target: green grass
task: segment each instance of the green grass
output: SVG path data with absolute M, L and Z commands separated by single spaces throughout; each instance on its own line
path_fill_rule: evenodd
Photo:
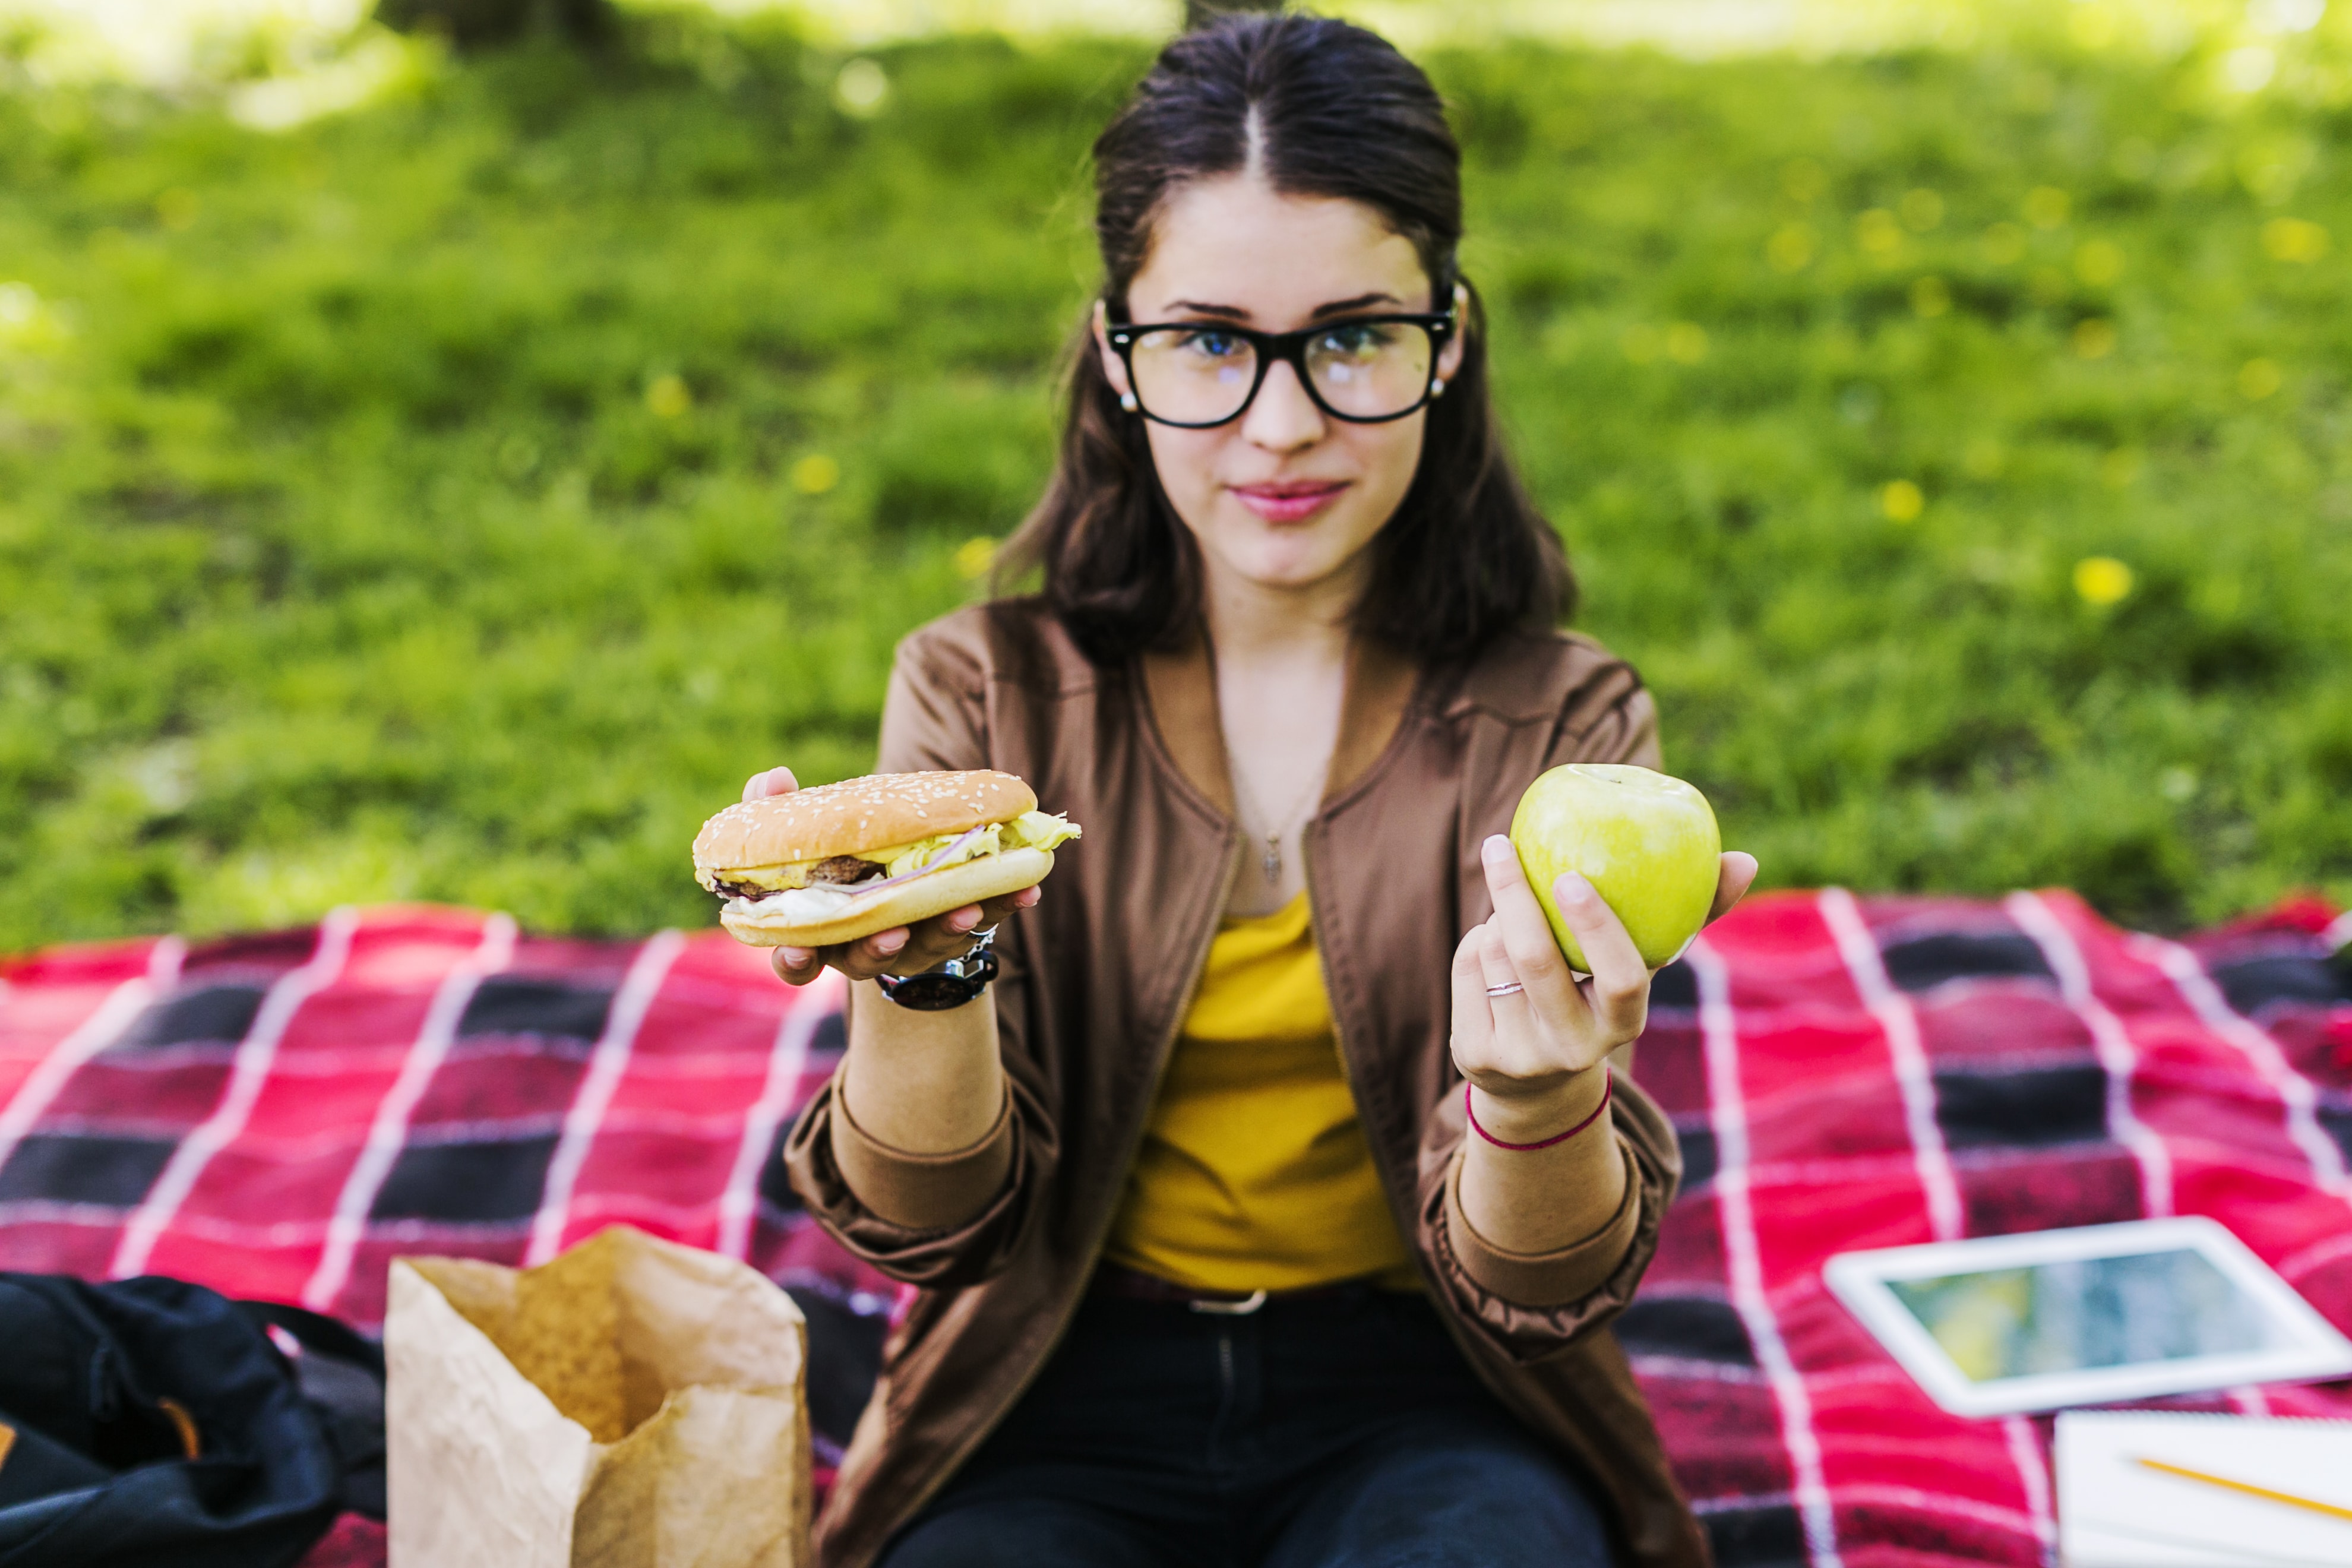
M 755 768 L 787 760 L 814 779 L 864 768 L 895 638 L 975 594 L 968 541 L 1006 532 L 1044 479 L 1054 425 L 1050 363 L 1091 283 L 1083 147 L 1145 57 L 1127 45 L 940 41 L 886 52 L 892 95 L 869 121 L 835 106 L 831 58 L 773 29 L 652 18 L 614 58 L 527 51 L 446 68 L 419 94 L 279 136 L 243 131 L 205 102 L 16 84 L 0 91 L 0 279 L 31 286 L 0 295 L 0 952 L 64 938 L 297 921 L 343 899 L 432 898 L 505 907 L 537 927 L 612 931 L 709 920 L 684 858 L 693 827 Z M 1704 63 L 1512 47 L 1429 61 L 1462 112 L 1475 230 L 1467 263 L 1491 300 L 1506 416 L 1532 485 L 1565 531 L 1589 595 L 1581 624 L 1637 661 L 1659 694 L 1671 767 L 1701 785 L 1773 883 L 1979 890 L 2066 882 L 2119 918 L 2163 926 L 2219 917 L 2305 885 L 2352 898 L 2352 425 L 2342 266 L 2352 231 L 2343 111 L 2280 99 L 2218 105 L 2205 58 L 2160 65 L 2034 52 Z M 2265 225 L 2317 223 L 2344 247 L 2314 262 L 2273 258 Z M 2078 561 L 2124 562 L 2131 591 L 2105 606 L 2077 594 Z

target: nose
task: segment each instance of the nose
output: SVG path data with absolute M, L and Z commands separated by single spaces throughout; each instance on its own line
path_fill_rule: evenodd
M 1325 416 L 1308 395 L 1295 368 L 1285 361 L 1271 365 L 1244 418 L 1242 433 L 1245 439 L 1267 450 L 1281 453 L 1294 452 L 1317 442 L 1327 433 Z

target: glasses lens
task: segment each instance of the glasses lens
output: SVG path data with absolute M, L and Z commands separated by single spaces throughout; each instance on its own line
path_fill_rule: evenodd
M 1382 418 L 1400 415 L 1420 404 L 1430 385 L 1433 350 L 1432 336 L 1423 325 L 1400 322 L 1339 323 L 1318 334 L 1307 344 L 1306 359 L 1316 390 L 1334 413 L 1360 418 Z
M 1133 387 L 1140 405 L 1156 417 L 1179 424 L 1212 426 L 1232 418 L 1242 410 L 1256 380 L 1257 369 L 1255 348 L 1245 339 L 1212 328 L 1177 328 L 1141 332 L 1135 340 L 1131 358 Z

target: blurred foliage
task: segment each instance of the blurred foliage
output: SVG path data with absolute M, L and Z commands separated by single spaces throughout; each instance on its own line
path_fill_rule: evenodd
M 608 0 L 378 0 L 373 14 L 377 22 L 400 30 L 437 33 L 459 47 L 475 47 L 510 42 L 537 32 L 585 43 L 599 40 L 610 32 L 615 20 Z
M 530 47 L 448 66 L 404 99 L 272 135 L 241 128 L 215 105 L 103 87 L 0 89 L 0 952 L 60 938 L 291 921 L 340 900 L 424 897 L 504 907 L 535 926 L 612 931 L 710 919 L 685 866 L 693 828 L 756 768 L 788 760 L 811 782 L 865 767 L 894 639 L 961 601 L 1044 480 L 1053 436 L 1052 363 L 1091 281 L 1083 148 L 1146 56 L 1132 45 L 937 40 L 845 61 L 768 24 L 639 15 L 604 52 Z M 2067 882 L 2117 918 L 2164 926 L 2220 916 L 2305 884 L 2352 896 L 2352 535 L 2342 261 L 2352 233 L 2342 109 L 2279 96 L 2215 97 L 2210 59 L 2126 60 L 2052 48 L 1704 63 L 1518 46 L 1429 61 L 1458 109 L 1471 168 L 1471 270 L 1490 302 L 1505 412 L 1530 482 L 1565 531 L 1589 595 L 1581 623 L 1639 663 L 1662 703 L 1670 766 L 1704 787 L 1772 882 L 1971 890 Z

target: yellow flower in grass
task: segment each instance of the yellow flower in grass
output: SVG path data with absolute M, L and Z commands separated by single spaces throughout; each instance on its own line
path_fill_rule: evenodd
M 1888 520 L 1898 522 L 1907 522 L 1916 520 L 1924 511 L 1925 495 L 1917 484 L 1908 479 L 1895 479 L 1884 486 L 1880 493 L 1880 505 L 1883 513 Z
M 2106 556 L 2089 556 L 2078 562 L 2073 571 L 2073 584 L 2079 596 L 2089 605 L 2104 608 L 2116 604 L 2130 594 L 2135 584 L 2135 574 L 2128 565 L 2117 559 Z
M 684 379 L 674 373 L 658 375 L 648 384 L 645 400 L 648 411 L 657 417 L 667 420 L 679 418 L 693 408 L 693 396 Z
M 2261 401 L 2275 394 L 2283 384 L 2283 374 L 2275 362 L 2265 357 L 2259 357 L 2247 361 L 2238 374 L 2238 386 L 2242 395 L 2251 401 Z
M 2095 239 L 2084 243 L 2076 252 L 2074 264 L 2076 274 L 2084 283 L 2095 287 L 2103 287 L 2116 281 L 2125 268 L 2125 258 L 2122 250 L 2111 242 Z
M 2324 258 L 2330 247 L 2330 237 L 2327 230 L 2317 223 L 2290 217 L 2277 217 L 2265 223 L 2261 232 L 2262 244 L 2266 254 L 2274 260 L 2307 264 Z
M 799 459 L 791 469 L 790 478 L 794 488 L 802 493 L 811 495 L 822 494 L 834 489 L 841 479 L 841 467 L 834 458 L 821 454 L 814 454 Z
M 1905 237 L 1901 226 L 1894 214 L 1886 209 L 1874 207 L 1864 211 L 1855 218 L 1853 226 L 1856 241 L 1865 252 L 1881 262 L 1891 261 L 1902 251 Z
M 998 546 L 997 540 L 988 536 L 974 536 L 959 547 L 954 555 L 954 565 L 960 575 L 967 580 L 975 580 L 986 574 L 993 564 Z

